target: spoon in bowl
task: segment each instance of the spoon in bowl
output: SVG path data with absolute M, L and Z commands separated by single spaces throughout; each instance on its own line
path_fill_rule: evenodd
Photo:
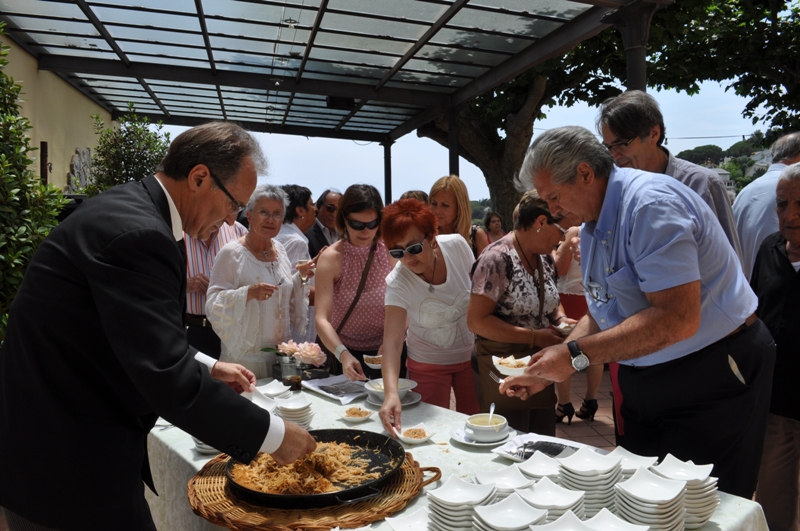
M 489 417 L 488 422 L 489 426 L 492 426 L 492 418 L 495 408 L 495 403 L 491 403 L 489 410 Z

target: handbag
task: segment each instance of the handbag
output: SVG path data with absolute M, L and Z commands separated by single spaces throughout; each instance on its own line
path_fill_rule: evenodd
M 357 303 L 364 289 L 377 246 L 377 242 L 374 242 L 371 247 L 356 293 L 350 306 L 336 329 L 337 336 L 341 332 Z M 316 342 L 327 356 L 326 366 L 332 375 L 341 375 L 343 371 L 341 363 L 335 356 L 324 344 L 319 336 L 316 336 Z

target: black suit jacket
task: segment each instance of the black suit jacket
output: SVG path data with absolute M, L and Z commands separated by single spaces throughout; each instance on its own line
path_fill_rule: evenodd
M 323 247 L 330 245 L 319 224 L 320 223 L 315 222 L 311 229 L 309 229 L 305 234 L 308 240 L 309 253 L 312 259 L 321 251 Z
M 207 368 L 195 361 L 187 341 L 182 312 L 185 296 L 185 263 L 173 236 L 167 197 L 153 176 L 141 181 L 118 186 L 87 201 L 51 233 L 36 252 L 12 306 L 5 341 L 0 352 L 0 504 L 34 522 L 64 530 L 115 529 L 151 529 L 153 525 L 143 494 L 142 478 L 149 479 L 145 439 L 158 414 L 207 443 L 246 462 L 255 456 L 269 428 L 269 415 L 210 376 Z

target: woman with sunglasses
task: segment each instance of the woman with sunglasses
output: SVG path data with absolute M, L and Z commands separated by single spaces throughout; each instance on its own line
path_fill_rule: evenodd
M 207 294 L 206 315 L 222 343 L 221 360 L 240 363 L 255 373 L 256 378 L 270 377 L 275 354 L 260 351 L 266 347 L 273 347 L 292 338 L 290 330 L 304 331 L 307 325 L 309 286 L 301 281 L 300 275 L 291 261 L 284 247 L 276 238 L 282 224 L 288 199 L 285 192 L 279 186 L 261 185 L 256 187 L 246 207 L 250 230 L 246 235 L 225 245 L 218 253 L 213 266 Z M 307 272 L 313 276 L 313 269 Z
M 520 358 L 533 354 L 544 347 L 563 342 L 563 336 L 550 327 L 565 323 L 571 324 L 577 322 L 567 318 L 560 304 L 556 283 L 558 277 L 551 253 L 563 238 L 563 230 L 550 213 L 546 202 L 539 197 L 534 189 L 524 194 L 519 204 L 513 231 L 487 247 L 475 263 L 472 274 L 472 284 L 468 315 L 469 328 L 477 335 L 477 357 L 482 394 L 481 399 L 481 411 L 488 411 L 489 404 L 495 403 L 497 412 L 506 417 L 510 426 L 519 431 L 555 436 L 555 420 L 552 412 L 557 399 L 552 385 L 525 401 L 515 400 L 499 393 L 497 383 L 489 376 L 492 371 L 497 372 L 491 356 Z
M 381 371 L 362 366 L 363 357 L 378 355 L 383 341 L 385 279 L 395 263 L 386 252 L 386 246 L 380 238 L 380 227 L 383 205 L 379 192 L 371 185 L 351 185 L 340 199 L 336 216 L 336 227 L 344 237 L 323 251 L 318 258 L 316 273 L 315 317 L 320 346 L 328 353 L 328 366 L 333 374 L 345 374 L 349 380 L 364 380 L 366 376 L 380 379 Z
M 471 224 L 472 210 L 468 193 L 466 186 L 458 176 L 451 175 L 440 178 L 435 182 L 430 191 L 430 206 L 437 219 L 438 233 L 442 235 L 449 234 L 460 234 L 470 245 L 474 258 L 477 258 L 488 244 L 488 238 L 485 231 L 477 225 Z
M 470 286 L 469 271 L 474 259 L 466 241 L 458 234 L 437 236 L 437 219 L 429 207 L 416 199 L 404 199 L 386 207 L 381 228 L 390 256 L 401 261 L 386 278 L 383 372 L 385 397 L 379 414 L 384 427 L 393 435 L 392 427 L 401 430 L 401 404 L 398 394 L 398 378 L 402 369 L 401 349 L 406 338 L 408 350 L 408 377 L 418 383 L 416 390 L 425 402 L 449 408 L 452 387 L 455 394 L 457 411 L 467 414 L 477 413 L 479 409 L 470 360 L 475 336 L 467 329 L 466 316 Z

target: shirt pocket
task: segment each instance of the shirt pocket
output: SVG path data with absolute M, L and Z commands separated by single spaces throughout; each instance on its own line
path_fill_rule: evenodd
M 627 318 L 651 306 L 645 295 L 639 288 L 638 277 L 632 267 L 624 266 L 605 278 L 608 290 L 606 295 L 609 300 L 609 304 L 613 304 L 616 306 L 615 310 L 622 319 Z

